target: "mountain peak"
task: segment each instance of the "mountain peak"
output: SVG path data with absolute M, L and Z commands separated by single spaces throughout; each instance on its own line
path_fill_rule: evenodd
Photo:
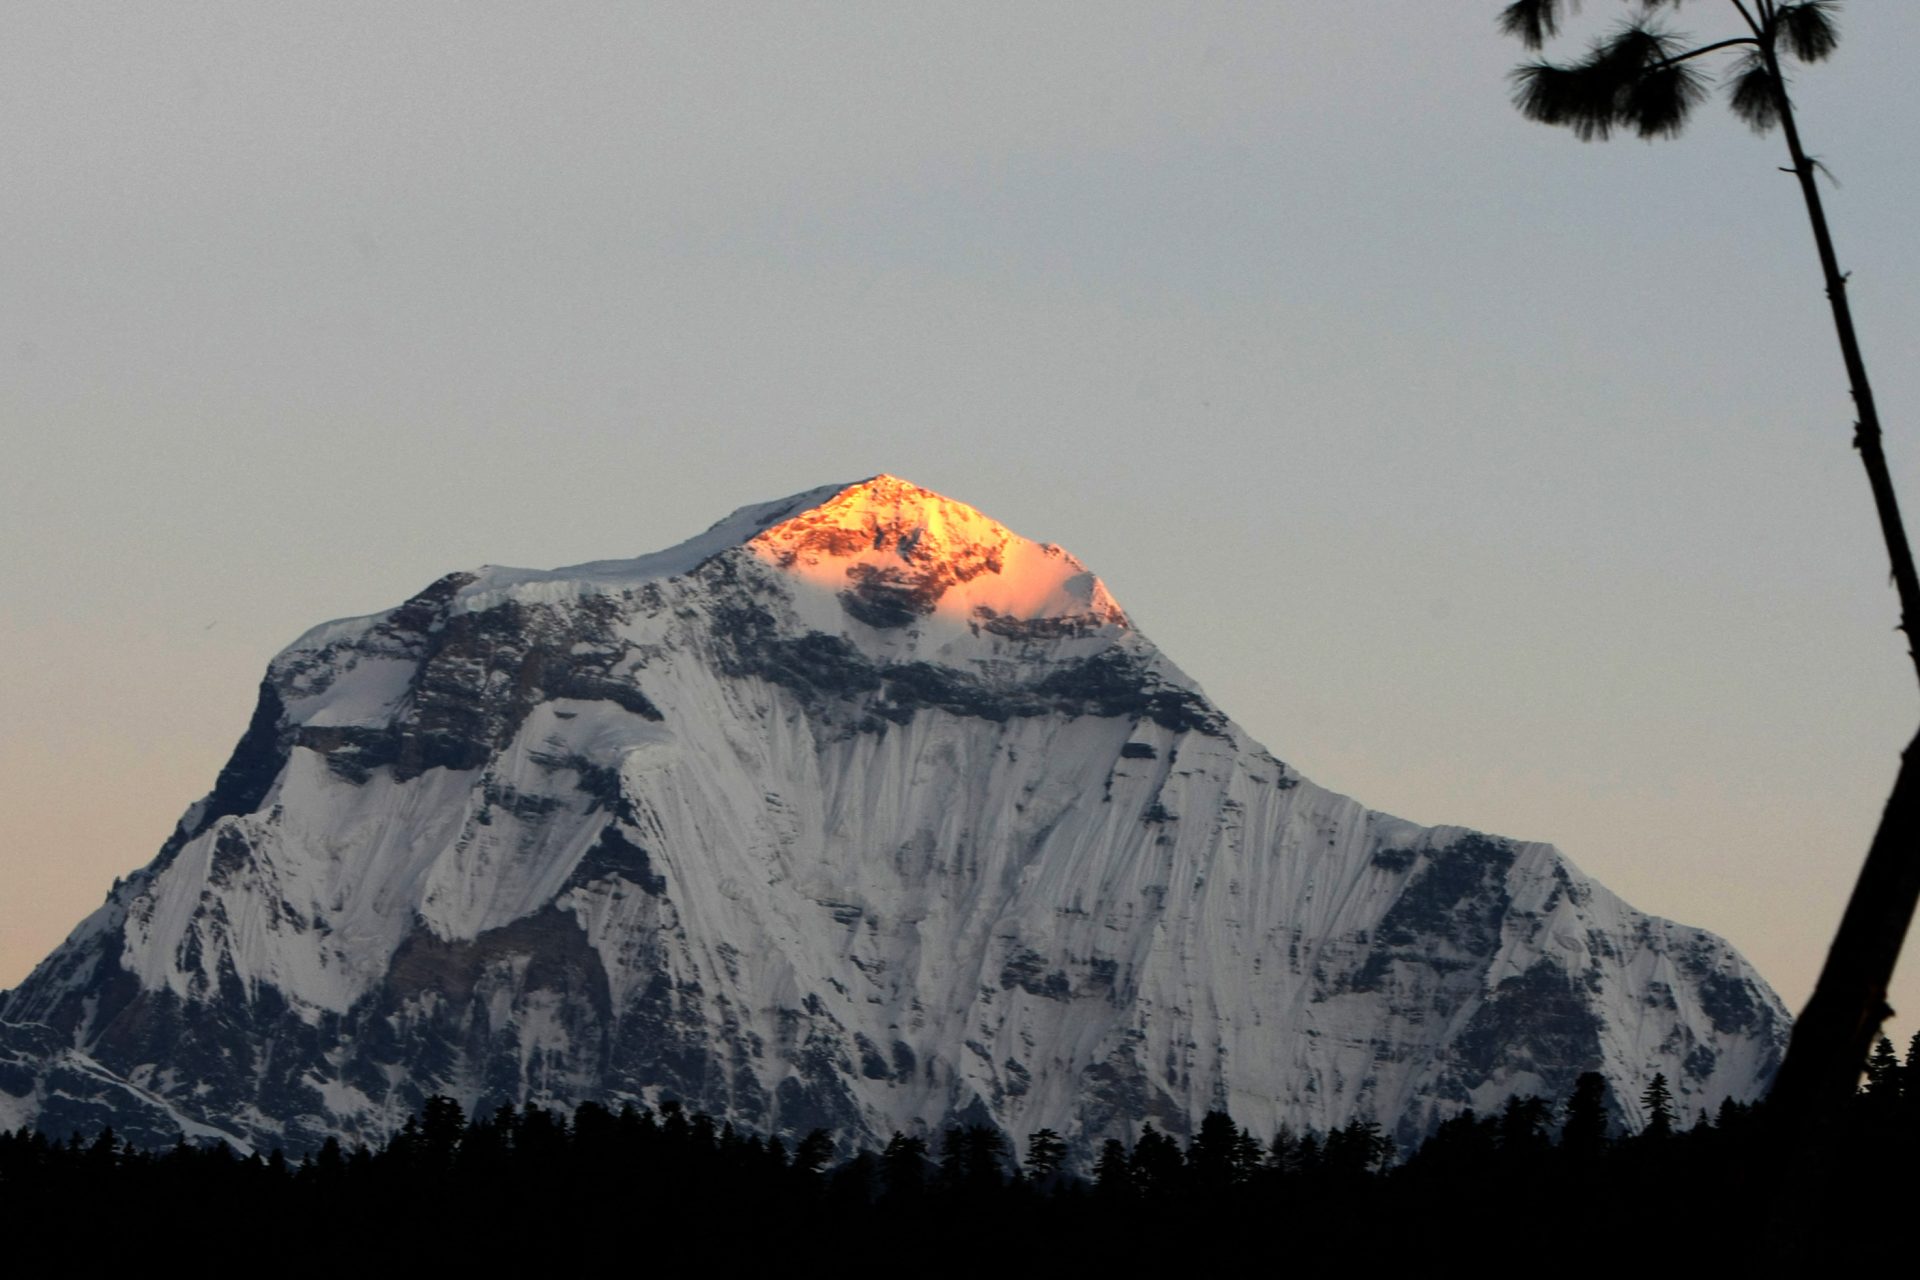
M 998 571 L 998 552 L 1019 536 L 974 508 L 891 475 L 884 474 L 844 487 L 827 500 L 769 527 L 750 541 L 767 557 L 785 567 L 803 558 L 825 556 L 842 559 L 872 550 L 905 563 L 923 565 L 942 560 L 954 562 L 965 578 L 984 570 Z
M 447 575 L 394 610 L 318 628 L 275 660 L 231 761 L 158 852 L 0 1004 L 0 1129 L 114 1130 L 163 1144 L 183 1129 L 265 1149 L 387 1137 L 398 1114 L 441 1092 L 477 1114 L 520 1103 L 654 1103 L 669 1097 L 764 1134 L 828 1129 L 857 1144 L 987 1122 L 1016 1138 L 1050 1127 L 1086 1154 L 1150 1116 L 1181 1137 L 1227 1098 L 1254 1131 L 1328 1132 L 1367 1118 L 1408 1142 L 1468 1107 L 1485 1114 L 1515 1095 L 1561 1096 L 1585 1070 L 1603 1070 L 1628 1120 L 1643 1081 L 1664 1071 L 1686 1116 L 1762 1090 L 1786 1039 L 1787 1011 L 1724 941 L 1635 913 L 1545 846 L 1400 821 L 1318 788 L 1244 737 L 1122 614 L 1079 560 L 897 477 L 878 476 L 740 509 L 691 540 L 653 555 L 540 571 L 493 568 Z
M 874 627 L 898 626 L 933 613 L 956 618 L 1068 618 L 1127 626 L 1128 619 L 1100 582 L 1080 561 L 1058 546 L 1030 541 L 970 506 L 886 473 L 841 489 L 826 500 L 763 530 L 745 544 L 762 560 L 816 586 L 835 591 L 850 614 Z

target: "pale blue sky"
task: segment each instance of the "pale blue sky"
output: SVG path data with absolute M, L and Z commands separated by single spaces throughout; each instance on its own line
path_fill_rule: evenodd
M 1404 816 L 1550 840 L 1637 906 L 1729 935 L 1796 1006 L 1804 999 L 1917 712 L 1807 229 L 1778 149 L 1712 107 L 1679 143 L 1584 145 L 1517 116 L 1502 78 L 1520 52 L 1493 31 L 1495 4 L 585 5 L 9 5 L 0 16 L 0 520 L 0 709 L 0 984 L 14 981 L 162 839 L 243 729 L 266 659 L 313 621 L 390 606 L 443 572 L 487 561 L 542 566 L 656 550 L 748 502 L 887 470 L 961 499 L 1090 563 L 1144 628 L 1258 738 L 1317 781 Z M 1902 54 L 1920 45 L 1920 8 L 1848 4 L 1840 56 L 1799 85 L 1807 138 L 1840 181 L 1828 194 L 1900 481 L 1920 515 L 1920 255 L 1913 244 L 1920 110 Z M 1696 0 L 1680 16 L 1703 35 L 1724 26 L 1722 3 Z M 1911 1028 L 1920 981 L 1906 976 L 1895 998 Z

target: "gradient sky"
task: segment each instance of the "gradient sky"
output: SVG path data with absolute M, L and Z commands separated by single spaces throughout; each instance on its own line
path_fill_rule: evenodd
M 1584 144 L 1514 113 L 1504 75 L 1519 56 L 1484 4 L 988 4 L 30 5 L 0 9 L 0 654 L 0 985 L 14 982 L 158 845 L 243 730 L 267 659 L 312 622 L 389 607 L 444 572 L 486 562 L 546 566 L 660 549 L 744 504 L 886 470 L 963 500 L 1088 562 L 1145 630 L 1259 740 L 1318 782 L 1405 817 L 1551 841 L 1638 907 L 1726 934 L 1796 1007 L 1805 999 L 1919 711 L 1805 220 L 1777 138 L 1754 138 L 1715 104 L 1680 142 Z M 1920 107 L 1909 76 L 1920 5 L 1847 4 L 1840 54 L 1797 85 L 1809 148 L 1819 155 L 1899 486 L 1920 515 L 1920 252 L 1913 241 Z M 1909 960 L 1894 994 L 1906 1031 L 1920 1021 L 1920 965 Z M 1701 36 L 1724 32 L 1729 6 L 1698 0 L 1679 14 Z

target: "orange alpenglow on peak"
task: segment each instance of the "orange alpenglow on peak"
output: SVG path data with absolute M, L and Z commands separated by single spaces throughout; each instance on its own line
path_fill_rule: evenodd
M 872 626 L 895 627 L 932 614 L 957 620 L 1061 618 L 1097 625 L 1129 625 L 1125 614 L 1094 575 L 1062 547 L 1027 540 L 972 507 L 884 473 L 843 489 L 825 502 L 765 530 L 747 544 L 760 558 L 806 581 L 838 592 L 849 613 Z

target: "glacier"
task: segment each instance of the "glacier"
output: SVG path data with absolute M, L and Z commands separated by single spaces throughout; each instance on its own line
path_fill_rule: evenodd
M 677 1099 L 763 1133 L 829 1128 L 847 1145 L 986 1122 L 1016 1138 L 1052 1127 L 1082 1154 L 1149 1121 L 1178 1135 L 1218 1108 L 1259 1133 L 1326 1131 L 1359 1117 L 1412 1144 L 1448 1116 L 1527 1092 L 1563 1098 L 1581 1071 L 1602 1071 L 1628 1125 L 1645 1081 L 1664 1071 L 1685 1116 L 1761 1093 L 1780 1059 L 1790 1021 L 1777 996 L 1723 939 L 1635 911 L 1548 845 L 1399 820 L 1317 786 L 1252 741 L 1137 629 L 1097 577 L 1064 549 L 1027 540 L 967 505 L 881 475 L 742 509 L 678 548 L 548 571 L 485 567 L 444 577 L 393 610 L 315 627 L 272 660 L 251 722 L 209 795 L 190 807 L 153 862 L 130 877 L 0 1004 L 0 1125 L 224 1138 L 243 1147 L 305 1149 L 328 1137 L 380 1139 L 435 1092 L 475 1107 Z

